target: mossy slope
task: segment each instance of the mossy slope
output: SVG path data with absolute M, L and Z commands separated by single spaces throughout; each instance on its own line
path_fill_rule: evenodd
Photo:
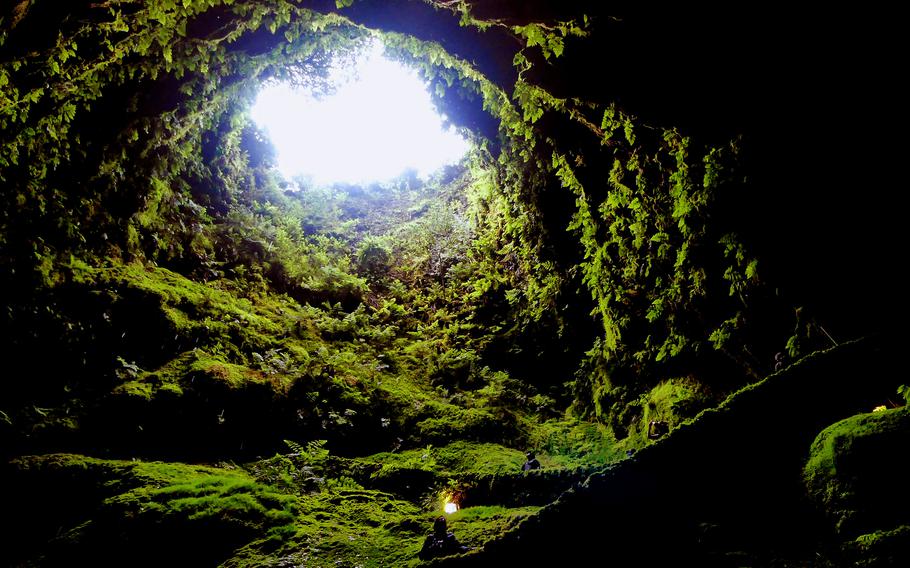
M 297 499 L 255 481 L 243 470 L 158 462 L 101 460 L 70 454 L 21 457 L 7 465 L 13 484 L 6 491 L 7 513 L 19 521 L 13 527 L 8 554 L 24 563 L 40 565 L 57 565 L 76 561 L 93 565 L 159 565 L 163 563 L 217 564 L 231 556 L 234 550 L 254 540 L 282 539 L 291 530 L 298 506 Z
M 419 563 L 417 553 L 441 503 L 418 502 L 358 484 L 351 476 L 358 464 L 326 460 L 327 454 L 280 456 L 242 468 L 235 465 L 195 466 L 177 463 L 105 460 L 70 454 L 19 457 L 4 466 L 6 514 L 18 520 L 8 531 L 7 560 L 16 565 L 52 566 L 76 561 L 93 565 L 120 565 L 153 566 L 169 563 L 189 565 L 272 566 L 291 561 L 312 566 L 413 566 Z M 535 512 L 539 507 L 469 507 L 450 517 L 450 526 L 467 546 L 479 547 Z M 422 496 L 429 499 L 438 495 L 432 485 Z

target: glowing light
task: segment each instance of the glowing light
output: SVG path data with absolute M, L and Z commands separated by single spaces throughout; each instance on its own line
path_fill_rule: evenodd
M 887 407 L 884 405 L 880 405 L 875 407 L 874 407 L 872 412 L 882 412 L 887 410 Z
M 287 179 L 299 175 L 310 177 L 316 183 L 348 182 L 359 183 L 391 179 L 412 168 L 423 178 L 447 164 L 457 162 L 468 151 L 468 143 L 451 129 L 443 129 L 443 118 L 437 112 L 423 82 L 416 72 L 384 57 L 381 44 L 376 43 L 358 58 L 353 70 L 336 68 L 329 76 L 337 90 L 319 101 L 312 93 L 294 89 L 288 84 L 271 84 L 262 89 L 252 110 L 253 120 L 267 131 L 277 150 L 278 168 Z
M 445 513 L 451 515 L 459 510 L 459 502 L 463 499 L 463 494 L 457 490 L 449 489 L 442 492 L 441 496 L 441 500 L 443 504 L 443 509 Z

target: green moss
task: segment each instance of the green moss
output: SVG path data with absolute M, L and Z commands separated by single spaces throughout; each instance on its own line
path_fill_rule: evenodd
M 207 357 L 203 353 L 199 359 L 193 362 L 189 368 L 190 372 L 204 377 L 210 380 L 223 383 L 231 388 L 238 388 L 250 382 L 264 382 L 265 378 L 263 373 L 255 371 L 247 367 L 225 362 L 219 359 Z
M 380 491 L 342 489 L 337 491 L 327 491 L 302 499 L 301 512 L 296 521 L 296 534 L 283 550 L 294 551 L 307 557 L 314 567 L 331 567 L 341 564 L 355 564 L 365 566 L 406 566 L 416 564 L 416 556 L 422 544 L 422 535 L 432 523 L 432 515 L 412 504 Z
M 309 318 L 300 306 L 286 298 L 275 295 L 265 295 L 252 299 L 240 296 L 235 283 L 224 280 L 197 282 L 167 269 L 137 263 L 123 264 L 114 263 L 102 268 L 80 268 L 80 281 L 92 286 L 110 290 L 115 303 L 128 300 L 131 305 L 146 305 L 157 311 L 160 322 L 153 324 L 165 328 L 175 339 L 234 358 L 243 358 L 256 349 L 262 352 L 277 346 L 276 338 L 283 336 L 292 328 L 303 334 L 303 338 L 312 338 L 310 327 L 297 324 Z M 137 325 L 147 326 L 154 322 L 122 320 L 128 334 L 141 333 L 127 328 Z
M 524 427 L 529 431 L 528 448 L 536 450 L 538 459 L 544 468 L 551 467 L 560 467 L 569 468 L 602 464 L 618 460 L 622 457 L 623 451 L 618 445 L 610 428 L 602 424 L 570 419 L 542 421 L 526 420 Z
M 831 518 L 838 533 L 844 536 L 855 535 L 859 532 L 890 528 L 894 523 L 910 521 L 910 515 L 906 508 L 910 503 L 904 488 L 910 472 L 902 455 L 910 441 L 910 411 L 905 407 L 895 409 L 856 415 L 831 425 L 820 433 L 811 445 L 809 457 L 802 472 L 810 498 L 825 510 Z
M 524 454 L 520 451 L 491 443 L 474 443 L 463 441 L 458 441 L 445 446 L 408 450 L 395 453 L 381 453 L 372 455 L 358 460 L 367 463 L 382 464 L 383 469 L 417 469 L 432 471 L 440 476 L 449 477 L 464 474 L 490 475 L 519 472 L 525 460 Z
M 278 333 L 282 330 L 275 321 L 263 314 L 247 299 L 237 297 L 212 284 L 195 282 L 167 269 L 133 263 L 124 265 L 115 265 L 109 269 L 105 279 L 111 282 L 125 284 L 132 288 L 159 298 L 165 306 L 169 306 L 174 317 L 175 326 L 179 328 L 183 325 L 204 325 L 218 320 L 207 322 L 198 315 L 218 316 L 221 321 L 232 318 L 266 332 Z M 184 319 L 186 315 L 196 315 L 192 320 Z
M 904 525 L 891 530 L 879 531 L 861 535 L 851 542 L 846 543 L 844 547 L 847 555 L 857 568 L 870 568 L 904 566 L 910 564 L 910 526 Z
M 14 459 L 12 466 L 28 488 L 40 488 L 52 482 L 56 492 L 74 495 L 81 504 L 87 494 L 98 501 L 94 507 L 87 507 L 77 512 L 64 512 L 65 502 L 43 510 L 46 521 L 58 527 L 59 537 L 53 540 L 43 561 L 52 563 L 66 557 L 81 558 L 81 554 L 106 554 L 113 558 L 128 550 L 164 560 L 180 548 L 160 549 L 156 542 L 185 543 L 194 547 L 188 557 L 207 563 L 227 557 L 230 551 L 252 541 L 282 540 L 292 534 L 298 499 L 256 481 L 241 469 L 198 466 L 177 463 L 107 460 L 67 454 L 44 455 Z M 60 527 L 57 515 L 70 522 Z
M 483 443 L 475 444 L 459 441 L 437 449 L 435 454 L 437 462 L 442 466 L 450 471 L 458 473 L 493 474 L 511 473 L 519 471 L 525 460 L 524 452 L 514 449 L 508 448 L 498 444 Z
M 187 523 L 213 523 L 249 530 L 252 535 L 267 529 L 271 535 L 281 535 L 294 520 L 295 498 L 277 492 L 252 480 L 243 471 L 176 469 L 168 484 L 162 487 L 145 485 L 106 500 L 103 506 L 125 519 L 146 518 L 155 523 L 173 523 L 178 526 Z
M 134 397 L 149 401 L 161 394 L 168 397 L 182 396 L 186 388 L 204 392 L 222 389 L 234 390 L 254 385 L 270 385 L 281 391 L 284 387 L 284 382 L 280 380 L 269 381 L 263 372 L 252 369 L 244 365 L 235 364 L 201 350 L 197 349 L 180 355 L 158 369 L 150 372 L 141 372 L 137 378 L 123 383 L 113 389 L 112 395 Z
M 670 379 L 660 382 L 646 394 L 642 396 L 638 405 L 641 409 L 640 418 L 631 425 L 630 432 L 630 439 L 626 445 L 637 445 L 649 439 L 649 426 L 652 421 L 663 422 L 668 428 L 672 429 L 685 420 L 690 418 L 711 404 L 711 400 L 705 387 L 692 377 L 683 377 Z
M 159 392 L 163 393 L 168 396 L 173 396 L 178 397 L 183 395 L 184 393 L 183 389 L 177 384 L 173 383 L 164 383 L 159 386 Z
M 524 519 L 537 512 L 541 507 L 508 508 L 497 506 L 479 506 L 462 509 L 449 516 L 449 526 L 463 544 L 473 547 L 479 547 L 518 526 Z
M 301 500 L 301 510 L 296 522 L 296 533 L 271 558 L 278 557 L 319 568 L 327 568 L 339 565 L 354 565 L 366 567 L 393 566 L 415 566 L 420 564 L 417 555 L 439 512 L 425 510 L 384 492 L 368 490 L 341 490 L 325 490 L 305 497 Z M 537 506 L 512 509 L 501 507 L 471 507 L 449 516 L 450 527 L 463 544 L 473 547 L 479 547 L 514 527 L 523 519 L 537 511 Z M 226 566 L 241 566 L 248 562 L 255 564 L 256 553 L 249 550 L 247 555 L 241 554 Z
M 103 460 L 99 460 L 80 455 L 70 454 L 49 454 L 38 456 L 25 456 L 13 459 L 10 463 L 15 470 L 23 472 L 38 472 L 50 470 L 61 470 L 68 469 L 85 471 L 91 468 L 95 468 L 99 467 L 104 463 Z
M 424 441 L 437 442 L 455 439 L 481 439 L 494 436 L 497 428 L 501 427 L 501 423 L 489 413 L 478 409 L 466 409 L 451 405 L 434 404 L 433 408 L 439 415 L 419 421 L 415 425 L 417 439 Z
M 152 396 L 153 388 L 151 384 L 145 383 L 137 380 L 135 381 L 130 381 L 117 386 L 112 392 L 113 395 L 118 396 L 134 397 L 148 401 L 151 400 Z
M 230 469 L 165 462 L 106 460 L 71 454 L 51 454 L 42 456 L 27 456 L 13 460 L 13 464 L 19 471 L 40 473 L 63 472 L 67 475 L 95 481 L 113 495 L 104 501 L 106 507 L 130 512 L 126 517 L 146 514 L 163 516 L 174 515 L 193 520 L 220 516 L 229 521 L 235 512 L 238 518 L 245 517 L 244 523 L 260 528 L 274 525 L 287 524 L 291 521 L 295 500 L 254 481 L 244 470 L 237 468 Z

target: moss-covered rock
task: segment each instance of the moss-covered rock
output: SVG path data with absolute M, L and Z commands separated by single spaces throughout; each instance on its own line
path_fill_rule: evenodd
M 519 525 L 523 520 L 536 512 L 540 507 L 532 506 L 509 508 L 498 506 L 474 506 L 459 510 L 450 517 L 450 525 L 458 538 L 465 544 L 469 546 L 479 546 L 501 535 Z
M 910 526 L 903 525 L 892 530 L 878 531 L 868 534 L 861 535 L 851 542 L 845 543 L 846 556 L 852 561 L 857 568 L 897 567 L 910 565 Z
M 910 522 L 910 498 L 906 491 L 906 480 L 910 478 L 910 466 L 905 458 L 906 449 L 910 446 L 910 411 L 904 407 L 895 409 L 856 415 L 833 424 L 821 432 L 811 446 L 810 455 L 804 469 L 805 482 L 811 499 L 821 506 L 834 523 L 835 530 L 842 538 L 854 538 L 861 534 L 889 528 Z
M 662 381 L 640 398 L 639 405 L 641 409 L 640 419 L 633 423 L 630 429 L 631 439 L 626 443 L 633 446 L 654 438 L 659 437 L 713 403 L 708 388 L 693 377 L 682 377 Z M 660 426 L 656 428 L 651 426 L 652 422 Z
M 16 521 L 6 554 L 15 561 L 48 566 L 77 561 L 97 565 L 123 565 L 149 566 L 164 563 L 215 565 L 229 557 L 234 550 L 254 541 L 281 541 L 291 532 L 299 500 L 254 480 L 244 470 L 234 467 L 209 467 L 176 463 L 105 460 L 70 454 L 19 457 L 7 466 L 13 485 L 4 486 L 5 513 Z

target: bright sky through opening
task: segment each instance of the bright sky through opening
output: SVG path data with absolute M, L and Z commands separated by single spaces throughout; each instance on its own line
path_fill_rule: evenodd
M 282 83 L 269 84 L 261 90 L 252 111 L 254 121 L 267 131 L 277 151 L 278 170 L 288 179 L 298 175 L 309 177 L 317 184 L 328 184 L 336 182 L 361 183 L 391 179 L 412 168 L 425 177 L 447 164 L 458 162 L 468 150 L 469 144 L 450 128 L 443 129 L 443 119 L 432 104 L 426 85 L 414 71 L 384 57 L 378 42 L 356 59 L 355 71 L 334 68 L 329 78 L 338 88 L 333 94 L 317 99 L 310 93 Z

